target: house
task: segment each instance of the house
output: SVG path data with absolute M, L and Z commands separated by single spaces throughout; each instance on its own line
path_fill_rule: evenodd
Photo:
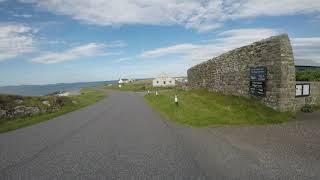
M 118 82 L 118 84 L 126 84 L 130 82 L 130 80 L 128 79 L 122 79 L 120 78 Z
M 183 83 L 187 83 L 188 82 L 188 78 L 186 77 L 177 77 L 174 79 L 178 82 Z
M 169 77 L 169 76 L 165 74 L 161 74 L 161 75 L 153 80 L 153 87 L 170 87 L 175 86 L 175 78 Z

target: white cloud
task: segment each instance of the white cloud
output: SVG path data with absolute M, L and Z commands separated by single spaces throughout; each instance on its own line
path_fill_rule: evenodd
M 163 48 L 160 48 L 148 51 L 143 52 L 140 56 L 143 57 L 158 57 L 160 56 L 172 54 L 185 53 L 188 51 L 195 49 L 199 48 L 198 47 L 197 45 L 189 44 L 178 44 L 180 45 L 176 45 Z
M 187 64 L 193 65 L 206 60 L 210 59 L 230 50 L 234 49 L 271 36 L 279 34 L 280 32 L 279 30 L 271 29 L 265 29 L 261 28 L 259 29 L 236 29 L 223 32 L 217 35 L 218 38 L 206 43 L 192 44 L 183 44 L 160 48 L 154 49 L 148 51 L 142 52 L 140 56 L 146 58 L 155 58 L 168 55 L 180 55 L 182 60 L 183 58 Z M 292 45 L 296 63 L 301 65 L 308 65 L 318 63 L 320 64 L 320 37 L 311 37 L 309 38 L 291 38 Z
M 303 65 L 320 65 L 320 37 L 309 37 L 307 38 L 292 38 L 292 42 L 293 50 L 295 56 L 296 64 Z
M 113 61 L 117 63 L 128 61 L 132 59 L 129 57 L 123 57 L 115 60 Z
M 34 47 L 35 41 L 33 35 L 35 32 L 35 30 L 28 26 L 23 25 L 19 24 L 6 24 L 0 23 L 0 61 L 3 61 L 9 59 L 14 58 L 20 55 L 34 51 L 36 48 Z
M 37 6 L 55 13 L 70 16 L 74 19 L 91 24 L 107 26 L 129 24 L 167 25 L 180 25 L 200 31 L 208 31 L 222 26 L 223 22 L 231 19 L 250 18 L 260 16 L 274 16 L 300 14 L 306 14 L 320 11 L 320 0 L 304 0 L 302 3 L 301 0 L 281 0 L 277 1 L 263 0 L 206 0 L 202 1 L 198 0 L 96 0 L 92 1 L 86 0 L 79 0 L 75 1 L 65 0 L 19 0 L 28 3 L 32 3 Z
M 30 18 L 33 16 L 30 14 L 15 14 L 12 16 L 17 17 Z
M 31 61 L 36 63 L 51 64 L 56 63 L 73 60 L 80 59 L 80 58 L 98 56 L 107 55 L 103 49 L 107 46 L 103 44 L 91 43 L 90 43 L 85 45 L 75 47 L 65 51 L 57 53 L 58 52 L 51 52 L 45 53 L 45 54 L 38 57 L 32 59 Z
M 203 44 L 180 44 L 163 48 L 159 48 L 143 52 L 140 57 L 148 58 L 165 56 L 171 54 L 180 54 L 184 55 L 186 59 L 198 61 L 201 60 L 205 60 L 211 58 L 234 48 L 249 44 L 250 43 L 279 33 L 275 30 L 269 29 L 264 29 L 238 29 L 226 31 L 218 34 L 218 38 L 207 43 Z
M 293 45 L 294 46 L 298 48 L 299 47 L 309 47 L 320 48 L 320 37 L 310 37 L 306 38 L 294 38 L 292 43 Z
M 235 7 L 231 8 L 232 12 L 228 14 L 229 17 L 234 18 L 241 18 L 261 16 L 263 15 L 268 16 L 276 16 L 285 15 L 302 14 L 311 13 L 320 11 L 320 1 L 318 0 L 306 0 L 302 2 L 301 0 L 277 0 L 279 1 L 272 0 L 274 1 L 266 0 L 242 0 L 237 5 L 238 0 L 230 0 L 230 2 L 235 3 Z
M 202 23 L 198 24 L 200 23 L 193 24 L 189 23 L 186 25 L 186 29 L 187 28 L 197 29 L 199 33 L 200 32 L 205 32 L 216 29 L 222 26 L 222 24 L 220 23 L 216 23 L 208 24 L 210 23 L 200 24 Z
M 116 41 L 114 41 L 110 43 L 106 44 L 106 47 L 111 48 L 120 48 L 128 46 L 127 45 L 124 41 L 118 40 Z

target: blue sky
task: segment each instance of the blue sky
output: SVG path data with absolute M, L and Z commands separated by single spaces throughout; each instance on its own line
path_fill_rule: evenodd
M 164 72 L 173 76 L 179 76 L 186 75 L 186 70 L 190 67 L 234 48 L 245 45 L 267 37 L 287 32 L 292 42 L 296 64 L 305 65 L 320 65 L 320 0 L 307 0 L 303 1 L 293 0 L 270 1 L 266 0 L 119 0 L 115 1 L 107 0 L 97 0 L 93 1 L 83 0 L 72 1 L 68 0 L 0 0 L 0 86 L 28 84 L 43 84 L 111 80 L 121 78 L 143 78 L 156 76 Z

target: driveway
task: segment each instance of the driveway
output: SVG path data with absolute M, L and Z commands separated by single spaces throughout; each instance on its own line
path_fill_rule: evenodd
M 108 98 L 88 107 L 45 122 L 0 135 L 0 179 L 162 179 L 292 179 L 319 179 L 320 136 L 319 131 L 320 123 L 316 114 L 304 121 L 298 121 L 280 125 L 243 127 L 191 128 L 175 124 L 165 120 L 144 102 L 142 95 L 131 92 L 110 92 Z

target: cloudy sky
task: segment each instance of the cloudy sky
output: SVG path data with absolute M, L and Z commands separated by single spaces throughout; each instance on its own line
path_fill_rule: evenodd
M 119 79 L 119 77 L 138 78 L 154 77 L 163 72 L 175 76 L 186 75 L 186 70 L 192 66 L 234 48 L 271 36 L 283 33 L 288 33 L 293 46 L 296 64 L 305 65 L 320 65 L 320 0 L 314 0 L 172 0 L 19 0 L 0 0 L 0 86 L 11 85 L 61 83 L 93 81 Z

